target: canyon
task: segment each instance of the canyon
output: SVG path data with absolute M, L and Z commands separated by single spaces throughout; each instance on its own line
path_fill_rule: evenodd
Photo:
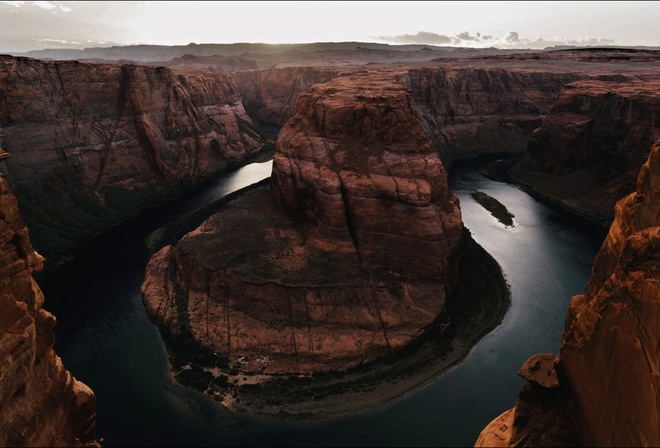
M 266 143 L 243 108 L 235 85 L 229 77 L 215 73 L 177 73 L 165 68 L 130 65 L 84 64 L 78 62 L 46 61 L 0 56 L 0 63 L 0 146 L 12 156 L 0 161 L 0 170 L 21 204 L 23 215 L 31 230 L 35 247 L 55 264 L 73 253 L 77 247 L 99 233 L 145 209 L 172 199 L 186 190 L 210 180 L 220 172 L 235 168 L 262 149 Z
M 0 177 L 0 310 L 0 409 L 0 446 L 98 446 L 95 439 L 95 397 L 90 388 L 73 377 L 53 350 L 55 317 L 43 309 L 44 297 L 32 274 L 42 269 L 44 260 L 32 247 L 26 226 L 20 215 L 18 203 L 5 180 Z
M 536 355 L 526 362 L 518 374 L 528 381 L 521 391 L 515 406 L 498 417 L 481 432 L 476 446 L 628 446 L 657 446 L 660 442 L 660 411 L 658 390 L 659 372 L 658 321 L 660 289 L 660 140 L 655 143 L 637 178 L 636 191 L 617 203 L 614 221 L 594 263 L 593 271 L 584 293 L 571 299 L 559 354 L 554 360 L 551 354 Z
M 614 203 L 638 188 L 620 203 L 585 294 L 572 300 L 559 358 L 538 355 L 524 365 L 520 375 L 529 380 L 516 405 L 485 430 L 477 444 L 657 444 L 657 342 L 653 340 L 658 312 L 652 299 L 657 296 L 657 153 L 659 96 L 660 58 L 655 51 L 602 49 L 469 55 L 439 49 L 409 48 L 406 53 L 366 46 L 318 49 L 255 57 L 251 53 L 187 55 L 163 62 L 47 61 L 0 55 L 0 172 L 3 176 L 4 261 L 3 308 L 13 361 L 1 369 L 6 382 L 3 402 L 29 413 L 37 395 L 53 397 L 62 409 L 41 408 L 32 416 L 18 413 L 6 444 L 94 444 L 94 394 L 65 370 L 52 348 L 54 318 L 42 309 L 43 298 L 31 274 L 43 268 L 43 258 L 33 250 L 17 208 L 23 214 L 36 248 L 53 267 L 72 257 L 84 242 L 146 209 L 167 202 L 273 149 L 272 132 L 279 132 L 271 181 L 244 191 L 176 243 L 160 249 L 149 262 L 142 288 L 146 307 L 170 348 L 177 381 L 200 388 L 230 409 L 239 410 L 235 390 L 227 392 L 229 382 L 236 381 L 257 394 L 262 381 L 348 371 L 405 353 L 435 327 L 452 326 L 447 308 L 456 289 L 460 263 L 470 239 L 463 228 L 458 200 L 447 186 L 447 171 L 457 162 L 487 155 L 506 158 L 507 176 L 547 201 L 607 228 L 614 217 Z M 38 438 L 18 428 L 36 418 L 43 422 L 57 415 Z M 626 422 L 606 420 L 614 415 L 595 412 L 608 407 L 626 411 Z M 15 383 L 11 369 L 31 372 L 26 384 Z M 628 391 L 639 399 L 632 400 L 616 386 L 619 380 L 637 384 Z M 621 423 L 629 429 L 630 439 L 612 431 Z M 489 329 L 498 322 L 479 323 Z M 265 412 L 277 413 L 273 403 Z M 123 58 L 131 51 L 116 50 Z
M 400 73 L 347 75 L 312 87 L 298 99 L 296 112 L 279 133 L 270 187 L 252 190 L 229 204 L 175 244 L 159 250 L 148 264 L 142 289 L 148 313 L 165 333 L 176 339 L 192 339 L 206 351 L 214 353 L 227 366 L 220 377 L 250 375 L 294 375 L 347 370 L 397 352 L 419 338 L 443 312 L 456 280 L 463 229 L 457 197 L 448 190 L 445 170 L 426 135 Z M 214 358 L 208 367 L 219 365 Z

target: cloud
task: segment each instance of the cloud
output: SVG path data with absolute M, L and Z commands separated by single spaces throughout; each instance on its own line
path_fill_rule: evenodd
M 520 42 L 520 38 L 518 33 L 513 31 L 508 34 L 508 35 L 505 39 L 505 41 L 511 43 L 515 43 Z
M 529 38 L 521 37 L 517 31 L 511 31 L 504 37 L 498 38 L 478 32 L 474 34 L 466 31 L 449 36 L 425 31 L 421 31 L 414 34 L 406 34 L 390 36 L 371 36 L 382 41 L 403 44 L 444 45 L 482 47 L 487 46 L 500 48 L 521 49 L 541 49 L 549 47 L 566 45 L 581 46 L 615 45 L 614 41 L 609 39 L 589 37 L 576 39 L 566 39 L 559 37 L 548 39 L 543 37 Z
M 434 33 L 430 32 L 420 31 L 415 34 L 407 34 L 392 36 L 374 36 L 376 39 L 403 44 L 420 44 L 443 45 L 453 43 L 453 38 L 449 36 Z

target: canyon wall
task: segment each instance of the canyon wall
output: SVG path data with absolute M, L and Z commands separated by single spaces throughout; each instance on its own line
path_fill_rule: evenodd
M 97 446 L 95 439 L 95 396 L 88 387 L 73 377 L 53 350 L 55 317 L 42 308 L 45 298 L 31 275 L 43 267 L 43 258 L 32 248 L 27 228 L 19 213 L 18 204 L 6 181 L 0 177 L 0 410 L 0 446 Z
M 551 111 L 531 136 L 522 164 L 513 171 L 514 179 L 528 185 L 551 200 L 561 204 L 595 221 L 608 225 L 614 216 L 614 205 L 618 200 L 634 191 L 636 179 L 640 169 L 648 157 L 648 150 L 660 136 L 660 81 L 631 81 L 619 83 L 592 80 L 572 83 L 565 86 Z
M 245 109 L 252 118 L 263 123 L 279 126 L 283 126 L 294 113 L 298 96 L 306 91 L 314 84 L 327 82 L 341 73 L 340 70 L 322 67 L 291 67 L 287 68 L 235 72 L 231 75 L 238 87 Z
M 512 153 L 522 153 L 527 146 L 528 138 L 551 108 L 561 89 L 565 84 L 583 78 L 583 74 L 545 70 L 538 71 L 510 68 L 434 67 L 412 69 L 408 71 L 409 84 L 424 126 L 444 162 L 448 163 L 459 158 L 472 157 L 491 152 Z
M 479 68 L 458 66 L 448 67 L 407 68 L 407 82 L 426 131 L 445 164 L 455 159 L 495 152 L 510 153 L 522 153 L 526 147 L 529 137 L 534 129 L 540 125 L 542 119 L 550 110 L 562 87 L 566 84 L 587 77 L 581 73 L 567 73 L 549 69 L 535 71 L 512 68 Z M 363 68 L 332 69 L 325 67 L 298 67 L 233 73 L 232 77 L 236 80 L 246 109 L 251 117 L 260 121 L 281 126 L 293 115 L 297 97 L 315 84 L 327 81 L 342 74 L 366 72 Z
M 615 219 L 595 261 L 592 273 L 584 294 L 572 297 L 559 354 L 553 365 L 551 355 L 545 355 L 550 362 L 534 364 L 534 375 L 522 375 L 532 380 L 523 388 L 515 408 L 506 412 L 492 422 L 480 435 L 477 446 L 571 446 L 578 438 L 584 446 L 660 446 L 660 306 L 660 140 L 652 147 L 649 157 L 639 172 L 636 191 L 618 202 L 615 209 Z M 554 376 L 557 380 L 541 385 L 537 378 Z M 565 434 L 558 434 L 557 428 L 567 429 Z M 534 363 L 535 357 L 526 364 Z
M 75 246 L 95 234 L 144 209 L 176 196 L 186 189 L 207 181 L 222 170 L 236 167 L 263 146 L 263 140 L 244 110 L 236 86 L 230 78 L 219 73 L 186 71 L 178 73 L 167 68 L 54 61 L 50 62 L 0 56 L 0 146 L 12 156 L 0 162 L 0 168 L 19 200 L 23 215 L 31 230 L 35 247 L 47 257 L 70 253 Z
M 294 374 L 347 369 L 393 353 L 419 338 L 444 310 L 446 299 L 454 284 L 462 234 L 462 222 L 457 197 L 448 190 L 445 170 L 424 131 L 402 73 L 365 73 L 336 78 L 326 84 L 317 84 L 298 99 L 296 112 L 280 132 L 273 165 L 272 188 L 257 188 L 239 197 L 173 246 L 167 246 L 150 259 L 142 288 L 147 311 L 171 342 L 192 339 L 206 349 L 225 357 L 224 362 L 245 372 Z

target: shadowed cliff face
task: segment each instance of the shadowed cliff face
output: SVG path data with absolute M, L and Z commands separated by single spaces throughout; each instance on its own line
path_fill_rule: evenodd
M 0 178 L 0 410 L 0 446 L 68 446 L 97 445 L 94 438 L 95 416 L 95 396 L 88 387 L 71 376 L 53 350 L 55 317 L 42 308 L 44 300 L 43 294 L 32 277 L 32 273 L 41 269 L 43 265 L 43 258 L 32 249 L 26 226 L 20 216 L 17 202 L 4 179 Z
M 237 85 L 246 110 L 252 118 L 261 122 L 281 126 L 294 114 L 296 107 L 296 101 L 299 95 L 305 92 L 314 84 L 326 82 L 339 75 L 339 70 L 321 67 L 293 67 L 287 68 L 238 72 L 231 74 Z
M 260 149 L 264 143 L 243 108 L 237 90 L 231 79 L 221 74 L 205 72 L 177 73 L 165 68 L 128 65 L 85 64 L 74 62 L 45 62 L 22 58 L 0 57 L 0 119 L 1 145 L 12 157 L 0 163 L 0 167 L 18 198 L 37 247 L 47 256 L 66 254 L 78 243 L 147 207 L 157 204 L 209 179 L 219 171 L 235 166 Z
M 524 151 L 531 133 L 540 124 L 542 119 L 550 110 L 560 90 L 565 84 L 583 78 L 583 74 L 496 68 L 422 68 L 409 70 L 408 76 L 414 99 L 426 130 L 445 163 L 458 158 L 471 157 L 490 152 L 518 153 Z
M 584 295 L 575 296 L 571 301 L 559 355 L 554 366 L 548 365 L 538 369 L 537 375 L 559 372 L 559 383 L 549 388 L 528 384 L 521 393 L 515 408 L 499 416 L 480 435 L 477 446 L 557 445 L 557 441 L 569 444 L 578 437 L 585 446 L 659 446 L 660 440 L 660 277 L 660 140 L 652 148 L 649 157 L 639 172 L 636 191 L 617 203 L 614 222 L 598 254 Z M 547 437 L 554 427 L 571 428 L 563 439 Z
M 444 310 L 446 295 L 455 281 L 462 226 L 457 197 L 448 191 L 445 172 L 420 123 L 411 96 L 398 74 L 365 74 L 340 78 L 315 87 L 298 99 L 297 112 L 281 131 L 273 166 L 272 189 L 259 188 L 240 197 L 173 246 L 167 246 L 150 259 L 142 289 L 148 312 L 165 333 L 179 339 L 190 338 L 222 355 L 245 371 L 286 374 L 345 369 L 385 356 L 417 339 Z
M 660 81 L 633 81 L 622 83 L 591 81 L 581 81 L 565 86 L 551 112 L 531 136 L 518 177 L 540 192 L 555 198 L 563 198 L 569 207 L 598 221 L 611 221 L 614 215 L 614 203 L 635 189 L 635 181 L 641 167 L 648 157 L 648 150 L 660 136 Z

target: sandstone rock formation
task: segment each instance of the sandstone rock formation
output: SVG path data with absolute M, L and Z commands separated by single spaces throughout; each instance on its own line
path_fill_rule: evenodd
M 381 77 L 370 75 L 355 75 L 338 78 L 329 83 L 315 86 L 298 100 L 298 112 L 280 133 L 278 140 L 278 151 L 273 160 L 273 186 L 280 203 L 289 214 L 304 214 L 316 224 L 307 241 L 307 248 L 314 254 L 387 266 L 414 275 L 421 275 L 431 278 L 444 278 L 451 269 L 448 263 L 455 255 L 462 228 L 457 197 L 448 191 L 446 173 L 423 130 L 411 96 L 401 85 L 402 80 L 389 80 L 395 75 L 389 74 Z
M 660 327 L 660 139 L 654 145 L 638 176 L 637 190 L 617 203 L 614 222 L 598 254 L 584 295 L 575 296 L 571 301 L 559 355 L 553 367 L 559 375 L 558 392 L 546 395 L 544 403 L 520 419 L 520 409 L 530 406 L 523 389 L 515 408 L 502 415 L 482 432 L 476 446 L 515 446 L 519 445 L 554 446 L 561 440 L 569 445 L 577 435 L 585 446 L 660 446 Z M 556 439 L 542 437 L 552 428 L 569 428 L 570 424 L 561 421 L 558 416 L 574 413 L 577 427 Z
M 440 67 L 411 69 L 408 74 L 410 84 L 416 104 L 426 130 L 443 160 L 447 163 L 455 159 L 475 156 L 490 152 L 519 153 L 525 149 L 530 135 L 550 110 L 560 90 L 565 84 L 583 78 L 583 74 L 544 69 L 538 70 L 507 68 Z
M 31 246 L 26 225 L 20 215 L 17 202 L 5 180 L 0 177 L 0 424 L 0 446 L 96 446 L 95 435 L 95 398 L 93 392 L 84 384 L 76 380 L 64 366 L 53 350 L 55 317 L 42 308 L 44 297 L 31 274 L 43 267 L 43 259 Z
M 397 74 L 369 74 L 346 76 L 315 86 L 298 99 L 297 111 L 280 133 L 272 174 L 272 190 L 261 187 L 243 195 L 174 245 L 165 247 L 150 259 L 143 285 L 144 300 L 151 318 L 173 339 L 192 338 L 203 347 L 228 358 L 229 364 L 245 372 L 293 374 L 345 369 L 385 356 L 411 343 L 427 329 L 444 309 L 446 297 L 455 280 L 462 226 L 457 197 L 447 189 L 445 171 L 422 128 L 410 94 Z
M 620 83 L 590 80 L 572 83 L 565 86 L 551 111 L 531 136 L 522 164 L 514 178 L 530 185 L 533 189 L 579 213 L 596 221 L 609 224 L 614 216 L 614 206 L 617 201 L 633 191 L 638 172 L 648 157 L 648 150 L 660 136 L 660 81 L 655 80 L 645 81 L 639 80 Z
M 292 67 L 284 68 L 237 72 L 231 75 L 238 87 L 244 106 L 250 117 L 263 123 L 280 126 L 284 125 L 288 119 L 292 117 L 296 108 L 296 102 L 299 95 L 307 91 L 312 85 L 327 82 L 341 73 L 338 69 L 324 67 Z
M 76 244 L 144 209 L 176 196 L 184 190 L 210 179 L 221 170 L 235 167 L 263 147 L 263 141 L 243 108 L 235 85 L 229 77 L 218 73 L 189 71 L 178 73 L 165 68 L 128 65 L 91 64 L 56 61 L 49 62 L 0 56 L 0 146 L 13 157 L 0 162 L 0 168 L 18 198 L 36 247 L 48 257 L 69 253 Z

